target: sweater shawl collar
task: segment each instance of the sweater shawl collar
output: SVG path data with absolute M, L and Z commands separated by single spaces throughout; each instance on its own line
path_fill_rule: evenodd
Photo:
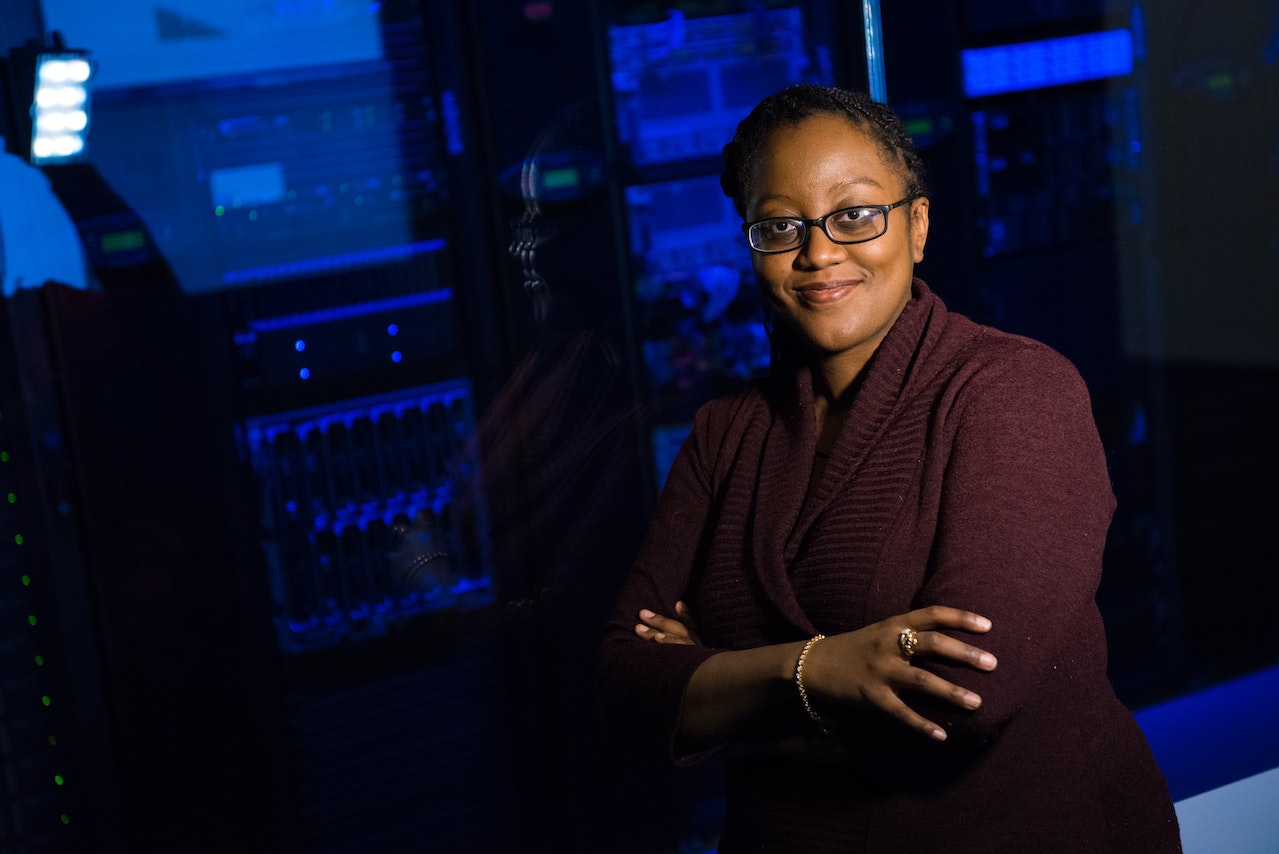
M 735 478 L 738 489 L 752 489 L 748 527 L 753 565 L 766 594 L 787 621 L 807 635 L 816 631 L 798 604 L 788 573 L 811 526 L 836 495 L 854 478 L 912 390 L 927 380 L 921 367 L 940 336 L 946 317 L 946 308 L 921 280 L 915 279 L 911 298 L 867 365 L 846 419 L 810 501 L 805 502 L 816 449 L 815 416 L 811 374 L 805 366 L 773 384 L 770 404 L 753 418 L 744 437 L 744 458 L 760 460 L 754 478 Z

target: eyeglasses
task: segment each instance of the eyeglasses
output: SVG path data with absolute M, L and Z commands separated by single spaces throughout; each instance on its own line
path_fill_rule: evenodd
M 831 241 L 838 244 L 853 244 L 874 240 L 887 232 L 889 211 L 921 197 L 919 192 L 894 203 L 881 205 L 866 205 L 841 209 L 812 220 L 781 217 L 765 219 L 742 225 L 752 249 L 763 254 L 786 252 L 804 245 L 810 227 L 820 227 Z

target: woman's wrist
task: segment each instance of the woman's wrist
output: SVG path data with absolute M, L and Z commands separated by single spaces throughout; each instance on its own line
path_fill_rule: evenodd
M 804 680 L 805 665 L 808 661 L 813 650 L 821 641 L 825 640 L 825 635 L 818 633 L 803 644 L 797 657 L 794 669 L 794 683 L 801 703 L 806 714 L 818 727 L 823 735 L 830 735 L 833 731 L 833 724 L 822 716 L 815 710 L 808 690 Z

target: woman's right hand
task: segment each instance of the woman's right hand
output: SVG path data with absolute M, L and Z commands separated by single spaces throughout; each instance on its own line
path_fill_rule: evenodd
M 637 636 L 657 643 L 691 645 L 702 645 L 691 609 L 682 601 L 678 601 L 674 607 L 675 617 L 670 618 L 646 609 L 639 611 L 640 622 L 636 624 L 634 630 Z
M 810 696 L 820 701 L 876 708 L 937 741 L 946 739 L 945 729 L 914 711 L 902 699 L 902 692 L 928 695 L 972 711 L 981 705 L 980 695 L 912 664 L 914 658 L 926 658 L 966 665 L 980 672 L 993 671 L 998 663 L 991 653 L 941 632 L 946 629 L 982 634 L 991 628 L 990 620 L 975 613 L 945 606 L 929 606 L 850 632 L 827 637 L 811 646 L 803 664 L 803 685 Z M 905 629 L 914 629 L 915 641 L 912 655 L 906 654 L 899 639 Z

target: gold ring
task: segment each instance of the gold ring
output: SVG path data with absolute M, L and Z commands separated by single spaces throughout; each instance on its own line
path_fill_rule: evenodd
M 908 627 L 901 630 L 898 636 L 898 643 L 900 650 L 904 657 L 908 660 L 912 658 L 916 651 L 918 640 L 917 632 L 912 628 Z

